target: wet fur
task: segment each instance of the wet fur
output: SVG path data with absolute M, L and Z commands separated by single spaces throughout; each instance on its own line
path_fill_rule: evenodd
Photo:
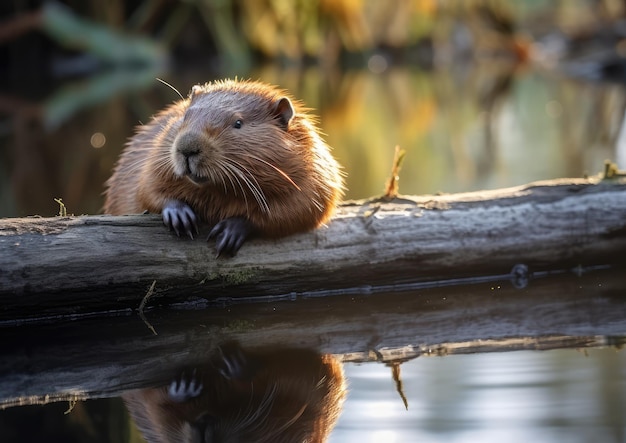
M 313 120 L 302 106 L 283 91 L 262 83 L 226 80 L 195 87 L 189 97 L 171 105 L 159 113 L 147 124 L 140 127 L 123 152 L 107 185 L 104 213 L 127 214 L 145 212 L 160 213 L 169 199 L 179 200 L 190 206 L 200 219 L 212 225 L 231 217 L 243 217 L 251 222 L 256 233 L 266 237 L 279 237 L 314 229 L 328 220 L 341 196 L 343 185 L 339 166 L 330 153 L 329 148 L 321 138 Z M 185 163 L 179 152 L 182 145 L 199 146 L 200 150 L 192 165 L 195 176 L 205 182 L 198 184 L 189 179 Z M 290 115 L 278 104 L 287 97 L 295 112 L 287 122 L 281 117 Z M 240 129 L 233 128 L 233 123 L 239 119 L 244 123 Z
M 123 398 L 138 427 L 149 443 L 199 442 L 204 441 L 194 425 L 202 415 L 212 417 L 212 437 L 207 441 L 218 442 L 322 442 L 326 440 L 338 418 L 345 394 L 343 371 L 340 363 L 331 356 L 322 356 L 309 350 L 284 350 L 278 351 L 245 355 L 244 373 L 231 378 L 211 364 L 198 369 L 198 377 L 202 381 L 203 389 L 200 395 L 186 401 L 176 401 L 169 395 L 166 387 L 136 390 L 124 394 Z

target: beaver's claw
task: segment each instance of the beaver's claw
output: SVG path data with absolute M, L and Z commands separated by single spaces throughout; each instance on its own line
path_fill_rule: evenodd
M 162 210 L 162 216 L 164 224 L 176 233 L 179 238 L 182 232 L 192 239 L 198 234 L 197 217 L 193 210 L 185 203 L 178 200 L 168 200 Z
M 202 383 L 199 378 L 196 370 L 194 368 L 190 375 L 188 372 L 182 372 L 179 377 L 171 382 L 168 389 L 168 394 L 171 399 L 177 402 L 183 402 L 189 400 L 189 399 L 198 397 L 202 393 L 203 387 Z
M 218 257 L 225 253 L 233 257 L 253 231 L 253 224 L 248 220 L 241 217 L 232 217 L 221 221 L 214 226 L 210 232 L 207 241 L 211 239 L 215 238 L 216 242 L 217 256 Z

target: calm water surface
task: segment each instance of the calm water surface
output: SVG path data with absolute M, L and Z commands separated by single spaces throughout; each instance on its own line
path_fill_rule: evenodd
M 409 407 L 406 411 L 391 379 L 390 370 L 377 365 L 346 365 L 346 373 L 352 390 L 331 442 L 467 442 L 600 442 L 626 442 L 626 353 L 614 349 L 568 350 L 527 351 L 419 358 L 402 365 L 402 378 Z

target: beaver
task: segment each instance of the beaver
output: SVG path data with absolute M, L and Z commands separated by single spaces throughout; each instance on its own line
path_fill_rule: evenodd
M 314 229 L 329 220 L 343 192 L 342 170 L 321 136 L 314 119 L 302 104 L 277 87 L 255 81 L 223 80 L 194 86 L 188 97 L 172 104 L 157 114 L 129 140 L 106 184 L 104 213 L 116 215 L 146 212 L 161 213 L 164 223 L 179 236 L 186 235 L 192 238 L 198 233 L 198 221 L 204 221 L 212 226 L 208 239 L 215 238 L 218 256 L 224 254 L 235 255 L 246 239 L 254 235 L 277 238 Z
M 122 397 L 138 428 L 149 443 L 204 442 L 321 442 L 326 440 L 339 417 L 346 392 L 342 365 L 336 358 L 305 349 L 244 350 L 237 346 L 222 347 L 205 365 L 184 370 L 167 386 L 127 391 Z

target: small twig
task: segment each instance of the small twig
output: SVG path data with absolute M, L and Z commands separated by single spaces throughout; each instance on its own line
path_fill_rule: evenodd
M 605 166 L 602 179 L 610 179 L 618 177 L 622 177 L 626 176 L 626 172 L 619 169 L 617 164 L 609 160 L 605 160 Z
M 54 201 L 59 204 L 59 213 L 58 215 L 62 217 L 67 217 L 67 210 L 65 204 L 63 203 L 61 198 L 55 198 Z
M 154 280 L 151 285 L 146 294 L 143 298 L 139 306 L 138 311 L 140 317 L 149 329 L 152 331 L 154 335 L 158 335 L 155 329 L 147 319 L 144 313 L 144 309 L 149 298 L 153 295 L 155 286 L 156 284 L 156 280 Z
M 68 408 L 65 412 L 64 410 L 64 415 L 71 413 L 78 402 L 78 400 L 76 399 L 70 399 L 68 403 Z
M 399 175 L 402 163 L 406 153 L 403 149 L 402 151 L 398 145 L 395 148 L 394 158 L 390 177 L 387 183 L 384 198 L 389 199 L 393 199 L 397 197 L 399 189 Z
M 400 374 L 400 370 L 401 362 L 393 362 L 390 364 L 392 371 L 392 376 L 396 386 L 396 389 L 402 400 L 406 410 L 408 410 L 408 401 L 405 395 L 403 390 L 403 386 Z

